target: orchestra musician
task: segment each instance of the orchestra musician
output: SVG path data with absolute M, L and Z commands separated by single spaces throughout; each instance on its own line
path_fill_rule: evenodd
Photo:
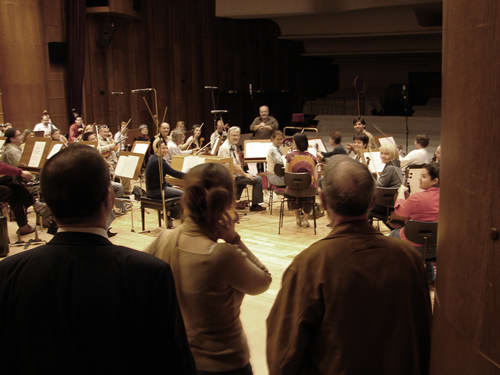
M 324 152 L 318 151 L 318 156 L 319 154 L 320 159 L 324 160 L 334 155 L 339 154 L 347 154 L 346 150 L 344 148 L 341 143 L 342 139 L 342 135 L 340 131 L 337 131 L 333 130 L 330 134 L 329 142 L 332 147 L 333 145 L 333 150 L 329 152 Z
M 293 137 L 293 148 L 294 150 L 286 155 L 286 172 L 299 173 L 308 173 L 311 177 L 310 193 L 315 193 L 318 185 L 317 183 L 318 179 L 316 166 L 318 162 L 315 156 L 314 156 L 307 151 L 308 147 L 308 137 L 303 133 L 296 133 Z M 312 210 L 312 204 L 303 202 L 299 199 L 298 201 L 289 200 L 289 209 L 295 210 L 296 222 L 299 227 L 309 227 L 308 217 Z
M 377 151 L 378 147 L 377 142 L 375 138 L 370 132 L 366 130 L 366 122 L 364 119 L 360 118 L 353 119 L 354 136 L 356 136 L 366 135 L 368 138 L 367 151 Z M 348 144 L 347 146 L 347 150 L 351 152 L 353 144 Z
M 423 134 L 421 135 L 417 135 L 415 139 L 415 149 L 411 151 L 402 159 L 401 163 L 401 167 L 404 169 L 411 165 L 416 165 L 427 164 L 431 162 L 433 157 L 433 153 L 428 149 L 430 139 L 428 135 Z
M 436 150 L 434 155 L 433 162 L 439 165 L 440 164 L 441 154 L 441 147 L 439 144 Z
M 170 141 L 170 135 L 169 137 L 170 129 L 170 125 L 168 122 L 164 122 L 160 124 L 160 127 L 159 132 L 155 137 L 152 144 L 153 150 L 155 150 L 158 146 L 158 142 L 162 142 L 166 144 Z
M 366 165 L 369 164 L 365 158 L 364 153 L 368 151 L 369 137 L 364 134 L 360 134 L 358 135 L 354 135 L 352 144 L 349 151 L 348 155 L 352 158 Z
M 386 144 L 381 146 L 379 150 L 380 154 L 381 161 L 385 164 L 384 169 L 378 174 L 376 182 L 376 187 L 393 188 L 399 188 L 403 182 L 403 174 L 400 165 L 399 154 L 397 150 L 395 145 L 391 144 Z
M 126 151 L 127 146 L 125 140 L 127 139 L 128 127 L 128 123 L 122 120 L 119 131 L 116 132 L 114 136 L 114 142 L 119 145 L 118 154 L 119 152 L 120 151 Z
M 278 165 L 284 166 L 284 156 L 281 150 L 281 146 L 283 145 L 284 134 L 279 130 L 277 130 L 272 133 L 271 138 L 272 145 L 267 153 L 266 158 L 268 173 L 267 177 L 269 181 L 272 185 L 281 187 L 285 186 L 284 175 L 278 176 L 275 172 L 275 166 Z
M 84 131 L 85 125 L 84 127 L 83 121 L 81 116 L 77 116 L 74 123 L 70 126 L 69 131 L 68 139 L 69 143 L 72 143 L 76 141 Z
M 63 147 L 67 147 L 68 145 L 68 141 L 65 136 L 61 134 L 59 129 L 54 129 L 51 134 L 51 139 L 55 141 L 61 142 L 63 145 Z
M 175 129 L 171 134 L 171 140 L 167 143 L 168 151 L 167 162 L 170 163 L 172 158 L 174 155 L 185 154 L 185 155 L 192 154 L 197 149 L 185 150 L 181 150 L 180 145 L 184 144 L 183 143 L 185 138 L 185 134 L 181 130 Z
M 213 155 L 217 155 L 220 147 L 227 137 L 227 132 L 225 128 L 225 125 L 222 118 L 219 118 L 216 123 L 216 127 L 215 131 L 211 134 L 210 139 L 211 149 L 210 154 Z
M 203 146 L 202 145 L 204 139 L 201 136 L 201 125 L 197 124 L 194 124 L 192 130 L 192 135 L 187 139 L 185 143 L 187 146 L 186 145 L 186 150 L 195 149 L 199 149 Z
M 154 199 L 161 199 L 161 183 L 159 171 L 159 163 L 158 158 L 162 158 L 162 168 L 164 176 L 169 175 L 176 178 L 183 179 L 184 177 L 184 173 L 176 170 L 171 167 L 170 164 L 165 161 L 165 157 L 168 153 L 168 146 L 162 142 L 158 142 L 154 154 L 151 155 L 146 166 L 145 177 L 146 175 L 146 193 L 149 198 Z M 180 196 L 182 196 L 183 191 L 174 187 L 164 180 L 164 190 L 165 198 L 170 198 Z
M 133 142 L 138 141 L 147 141 L 151 143 L 153 141 L 149 134 L 149 129 L 147 125 L 146 124 L 142 124 L 138 127 L 139 131 L 139 135 L 133 140 Z M 147 151 L 144 158 L 144 164 L 146 165 L 149 158 L 152 153 L 151 146 Z
M 278 129 L 279 125 L 277 120 L 272 116 L 269 115 L 269 107 L 266 105 L 262 105 L 264 106 L 259 107 L 259 115 L 253 121 L 250 126 L 250 130 L 254 133 L 254 137 L 257 139 L 269 139 L 273 131 Z
M 1 161 L 17 168 L 22 155 L 22 150 L 21 146 L 22 142 L 22 135 L 20 131 L 13 128 L 6 129 L 4 136 L 7 138 L 6 139 L 3 147 Z
M 232 126 L 228 131 L 228 137 L 221 146 L 218 152 L 218 156 L 232 159 L 233 163 L 233 167 L 235 174 L 235 183 L 237 188 L 236 195 L 236 199 L 239 200 L 241 196 L 242 192 L 246 185 L 252 185 L 252 204 L 249 211 L 262 211 L 266 209 L 259 204 L 263 202 L 262 180 L 260 176 L 255 176 L 244 171 L 242 165 L 242 161 L 238 153 L 237 146 L 239 142 L 241 134 L 240 128 L 236 126 Z M 240 209 L 241 205 L 238 206 Z
M 50 137 L 52 130 L 57 129 L 57 128 L 51 121 L 48 112 L 44 111 L 44 114 L 42 115 L 41 122 L 35 125 L 33 130 L 36 132 L 37 131 L 42 131 L 44 132 L 44 136 L 46 136 Z

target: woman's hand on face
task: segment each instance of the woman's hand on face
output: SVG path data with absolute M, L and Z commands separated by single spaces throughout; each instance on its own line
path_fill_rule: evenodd
M 217 235 L 217 237 L 222 239 L 228 243 L 234 243 L 239 242 L 239 236 L 235 230 L 235 223 L 238 222 L 238 216 L 235 211 L 236 216 L 233 217 L 229 212 L 225 212 L 222 217 L 219 221 L 219 232 Z

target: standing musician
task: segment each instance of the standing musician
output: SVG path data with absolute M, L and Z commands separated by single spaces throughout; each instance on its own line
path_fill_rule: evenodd
M 213 155 L 217 155 L 220 147 L 226 139 L 227 137 L 227 131 L 226 131 L 224 122 L 222 118 L 219 118 L 216 123 L 216 127 L 215 131 L 211 134 L 210 139 L 211 149 L 210 154 Z
M 354 120 L 353 118 L 353 122 L 354 132 L 355 130 L 354 136 L 360 135 L 366 135 L 368 138 L 367 151 L 377 151 L 378 147 L 377 142 L 375 138 L 370 132 L 366 130 L 366 122 L 364 119 L 360 118 L 355 118 Z M 347 146 L 347 150 L 350 151 L 352 150 L 352 144 L 348 144 Z
M 250 126 L 250 130 L 254 132 L 254 137 L 257 139 L 269 139 L 273 131 L 278 129 L 279 125 L 277 120 L 272 116 L 269 115 L 269 107 L 266 105 L 264 105 L 259 108 L 259 116 L 254 119 Z
M 269 150 L 266 157 L 266 161 L 267 165 L 268 173 L 267 177 L 270 183 L 275 186 L 285 186 L 284 174 L 280 176 L 275 173 L 275 166 L 278 165 L 284 166 L 284 156 L 280 148 L 283 144 L 284 134 L 279 130 L 275 130 L 271 136 L 272 145 Z
M 68 139 L 69 143 L 72 143 L 76 141 L 81 134 L 83 134 L 85 126 L 84 125 L 81 116 L 77 116 L 74 123 L 70 126 Z
M 164 122 L 160 124 L 160 127 L 159 132 L 155 137 L 152 144 L 153 150 L 156 150 L 157 147 L 159 142 L 163 142 L 163 143 L 167 144 L 170 140 L 171 139 L 169 135 L 170 131 L 170 125 L 168 122 Z
M 187 144 L 186 149 L 186 150 L 195 149 L 199 149 L 201 148 L 203 144 L 204 138 L 201 137 L 201 126 L 203 125 L 195 124 L 192 129 L 192 135 L 186 140 L 185 144 Z
M 259 204 L 263 202 L 262 180 L 260 176 L 255 176 L 243 170 L 240 157 L 237 150 L 237 145 L 240 139 L 241 131 L 239 127 L 233 126 L 228 131 L 228 138 L 221 146 L 218 152 L 218 156 L 229 158 L 230 157 L 233 162 L 233 166 L 235 173 L 235 183 L 237 188 L 236 195 L 237 200 L 239 200 L 243 190 L 246 185 L 252 185 L 252 204 L 249 211 L 262 211 L 266 209 Z
M 1 160 L 6 163 L 12 166 L 17 167 L 21 158 L 22 154 L 22 150 L 21 146 L 22 142 L 22 135 L 20 131 L 13 128 L 8 128 L 5 132 L 4 136 L 6 137 L 2 152 L 2 156 Z

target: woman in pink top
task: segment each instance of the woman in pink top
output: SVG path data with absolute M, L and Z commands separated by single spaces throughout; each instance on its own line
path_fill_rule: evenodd
M 218 374 L 251 375 L 252 371 L 249 361 L 249 349 L 240 319 L 240 307 L 245 294 L 257 295 L 267 290 L 271 282 L 271 276 L 266 268 L 243 243 L 235 229 L 235 224 L 233 180 L 227 168 L 220 164 L 206 163 L 192 168 L 184 178 L 185 186 L 182 202 L 184 213 L 184 223 L 172 231 L 165 231 L 146 251 L 167 262 L 171 267 L 175 280 L 177 296 L 182 313 L 190 346 L 199 375 Z
M 395 202 L 395 214 L 405 218 L 405 221 L 412 220 L 427 222 L 438 222 L 440 189 L 439 184 L 439 166 L 436 164 L 427 164 L 420 178 L 420 186 L 424 191 L 412 194 L 406 199 L 400 199 Z M 390 234 L 390 236 L 407 240 L 403 228 L 393 230 Z

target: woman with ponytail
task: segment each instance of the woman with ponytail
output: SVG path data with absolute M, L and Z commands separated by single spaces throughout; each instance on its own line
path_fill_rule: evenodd
M 161 236 L 150 245 L 146 251 L 170 264 L 174 275 L 177 293 L 190 345 L 199 375 L 228 373 L 236 375 L 244 375 L 253 374 L 249 359 L 249 349 L 239 316 L 241 303 L 245 294 L 257 295 L 267 290 L 271 282 L 271 276 L 266 268 L 243 243 L 235 229 L 237 218 L 233 209 L 234 201 L 233 181 L 227 169 L 222 164 L 206 163 L 192 168 L 185 177 L 185 190 L 181 200 L 184 213 L 184 223 L 172 231 L 164 231 Z

